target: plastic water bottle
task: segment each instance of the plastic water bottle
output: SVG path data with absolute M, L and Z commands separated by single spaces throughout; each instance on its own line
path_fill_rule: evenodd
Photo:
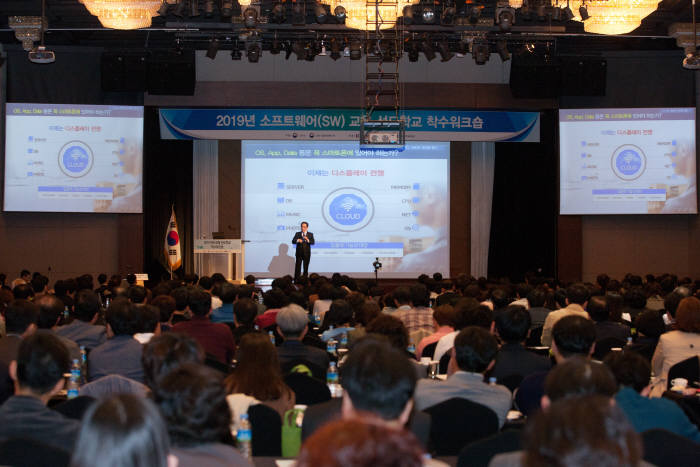
M 625 345 L 629 346 L 633 344 L 633 339 L 630 335 L 628 338 L 627 336 L 627 344 Z
M 348 344 L 348 337 L 347 333 L 342 333 L 340 337 L 340 341 L 339 344 L 340 348 L 347 348 Z
M 83 383 L 87 382 L 87 353 L 85 348 L 86 347 L 81 345 L 80 348 L 80 363 L 81 379 L 81 383 Z
M 268 333 L 270 341 L 274 347 L 276 344 L 276 342 L 275 337 L 273 331 L 268 331 Z
M 331 338 L 327 341 L 327 352 L 332 355 L 335 356 L 337 353 L 337 342 L 335 339 Z
M 337 369 L 336 364 L 335 362 L 330 362 L 327 372 L 327 383 L 329 386 L 333 384 L 338 384 L 338 373 Z
M 319 310 L 315 310 L 313 316 L 314 322 L 316 326 L 320 326 L 321 324 L 321 315 Z
M 237 443 L 240 453 L 246 458 L 250 460 L 252 459 L 252 432 L 247 412 L 240 415 L 240 421 L 237 433 Z
M 489 385 L 496 385 L 497 378 L 492 376 L 493 377 L 489 377 Z
M 72 363 L 69 379 L 67 387 L 67 398 L 71 399 L 79 396 L 79 392 L 81 373 L 80 363 L 78 359 L 74 359 Z
M 412 354 L 415 354 L 416 348 L 415 349 L 415 344 L 412 342 L 410 342 L 407 348 L 407 351 Z

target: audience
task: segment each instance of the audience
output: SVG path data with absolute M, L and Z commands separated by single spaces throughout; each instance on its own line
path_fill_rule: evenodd
M 546 318 L 551 311 L 551 310 L 545 307 L 546 297 L 546 293 L 541 288 L 534 288 L 527 296 L 529 307 L 528 311 L 531 317 L 531 329 L 539 328 L 543 327 Z
M 215 307 L 212 305 L 213 310 L 210 317 L 211 321 L 215 323 L 230 323 L 234 322 L 234 301 L 236 297 L 237 291 L 234 285 L 228 282 L 223 282 L 220 286 L 220 299 L 222 303 L 219 307 Z M 202 278 L 200 283 L 206 278 Z
M 100 304 L 99 299 L 95 293 L 87 290 L 83 290 L 77 294 L 75 305 L 73 311 L 73 321 L 66 325 L 59 327 L 56 331 L 57 334 L 76 342 L 79 346 L 83 346 L 87 349 L 93 349 L 105 342 L 107 337 L 105 326 L 95 324 L 99 317 Z
M 170 443 L 165 424 L 159 411 L 150 400 L 132 395 L 119 395 L 95 404 L 89 408 L 83 419 L 81 429 L 71 461 L 71 467 L 177 467 L 178 463 L 176 458 L 170 454 Z
M 313 346 L 307 345 L 302 342 L 308 330 L 308 316 L 306 311 L 298 305 L 291 304 L 282 308 L 277 315 L 277 330 L 284 337 L 284 342 L 277 347 L 277 351 L 280 364 L 285 367 L 296 362 L 301 363 L 308 362 L 315 365 L 323 371 L 329 366 L 329 356 L 325 351 Z
M 38 329 L 56 335 L 66 347 L 69 352 L 71 360 L 81 358 L 81 354 L 79 346 L 73 341 L 65 337 L 59 335 L 55 332 L 57 328 L 63 312 L 63 304 L 60 299 L 52 295 L 44 294 L 36 299 L 34 303 L 38 306 L 39 312 L 37 322 Z
M 177 333 L 167 332 L 153 338 L 143 347 L 142 358 L 142 364 L 144 372 L 144 383 L 152 390 L 157 386 L 159 381 L 172 371 L 187 363 L 195 363 L 202 364 L 204 361 L 204 351 L 196 340 L 186 335 Z
M 257 304 L 251 298 L 240 298 L 235 303 L 235 307 L 233 311 L 233 322 L 235 327 L 232 331 L 233 337 L 236 345 L 239 345 L 242 337 L 246 334 L 255 331 L 254 322 L 258 312 Z
M 564 317 L 574 315 L 589 319 L 589 314 L 585 311 L 589 297 L 589 292 L 583 284 L 573 284 L 566 289 L 566 300 L 565 298 L 566 307 L 552 312 L 548 314 L 544 322 L 541 340 L 542 345 L 549 347 L 552 345 L 552 331 L 555 324 Z
M 587 311 L 591 319 L 594 321 L 596 330 L 596 341 L 613 338 L 618 340 L 624 343 L 630 335 L 630 327 L 621 323 L 613 321 L 611 318 L 606 296 L 592 296 L 588 302 Z
M 434 310 L 432 317 L 433 329 L 433 333 L 421 339 L 416 348 L 416 356 L 420 358 L 426 346 L 435 343 L 435 344 L 444 336 L 454 331 L 455 312 L 453 307 L 449 305 L 441 305 Z
M 18 350 L 22 340 L 35 333 L 39 314 L 39 308 L 33 303 L 23 299 L 15 299 L 6 308 L 4 314 L 7 335 L 0 340 L 0 362 L 8 367 L 17 357 Z

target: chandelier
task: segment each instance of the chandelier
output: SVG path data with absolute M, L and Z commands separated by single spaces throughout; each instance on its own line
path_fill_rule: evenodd
M 107 28 L 126 30 L 148 27 L 151 25 L 151 18 L 157 15 L 157 12 L 162 3 L 162 0 L 78 0 L 83 3 L 91 15 L 97 16 L 101 24 Z
M 659 0 L 596 0 L 592 1 L 586 1 L 585 5 L 590 16 L 584 23 L 584 31 L 591 33 L 604 34 L 611 35 L 628 33 L 639 27 L 643 18 L 644 18 L 656 10 L 658 6 Z M 575 6 L 574 12 L 577 12 L 582 2 L 574 2 L 571 7 Z M 576 17 L 575 20 L 580 20 L 580 17 Z

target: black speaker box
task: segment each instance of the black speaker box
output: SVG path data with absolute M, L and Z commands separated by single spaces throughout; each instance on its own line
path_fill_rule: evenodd
M 152 51 L 148 68 L 148 90 L 149 94 L 158 95 L 194 95 L 196 76 L 195 55 L 194 50 L 188 49 L 182 50 L 160 50 Z
M 512 95 L 517 98 L 552 98 L 560 96 L 562 70 L 561 63 L 557 58 L 550 57 L 548 60 L 539 57 L 529 58 L 531 57 L 523 58 L 514 54 L 511 66 L 510 77 L 510 87 Z
M 562 80 L 561 95 L 572 96 L 605 96 L 606 86 L 606 82 L 607 64 L 606 60 L 598 58 L 584 58 L 568 57 L 563 59 L 563 73 Z
M 148 59 L 148 52 L 144 51 L 131 51 L 106 51 L 102 53 L 101 60 L 101 80 L 102 90 L 108 92 L 116 91 L 143 92 L 146 90 L 147 81 Z

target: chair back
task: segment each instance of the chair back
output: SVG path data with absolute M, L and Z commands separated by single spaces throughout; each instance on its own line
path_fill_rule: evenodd
M 615 337 L 607 337 L 602 339 L 595 342 L 595 349 L 593 354 L 593 358 L 597 360 L 603 360 L 608 353 L 610 353 L 612 348 L 622 348 L 626 345 L 626 341 L 620 339 Z
M 451 349 L 445 353 L 440 359 L 439 364 L 439 369 L 438 373 L 441 374 L 447 374 L 448 365 L 451 357 Z
M 0 443 L 0 465 L 6 465 L 16 467 L 67 467 L 70 462 L 70 453 L 66 451 L 29 438 L 10 438 Z
M 253 456 L 260 457 L 281 457 L 281 433 L 282 423 L 281 418 L 277 411 L 263 404 L 255 404 L 248 407 L 248 413 L 251 427 L 252 441 L 251 443 Z
M 327 385 L 322 381 L 306 374 L 293 372 L 286 375 L 284 378 L 285 383 L 293 390 L 296 396 L 296 403 L 299 404 L 311 405 L 327 401 L 331 399 L 331 394 Z
M 700 381 L 700 358 L 697 356 L 692 357 L 677 363 L 670 368 L 668 373 L 667 384 L 669 390 L 672 386 L 671 381 L 676 378 L 684 378 L 688 380 L 688 386 L 691 388 L 694 382 Z
M 529 334 L 526 340 L 525 346 L 530 347 L 536 347 L 541 345 L 541 339 L 543 327 L 539 326 L 532 329 Z
M 436 342 L 426 345 L 423 349 L 421 355 L 421 357 L 428 357 L 432 359 L 434 355 L 436 347 L 438 342 L 436 340 Z
M 642 433 L 642 439 L 644 450 L 644 460 L 656 466 L 686 466 L 697 465 L 700 454 L 700 444 L 694 442 L 686 438 L 663 429 L 651 429 Z
M 525 375 L 517 374 L 511 374 L 497 379 L 497 383 L 507 387 L 512 393 L 517 389 L 524 378 Z
M 431 415 L 432 421 L 430 431 L 429 449 L 437 456 L 456 456 L 463 447 L 472 442 L 489 436 L 499 431 L 499 422 L 496 413 L 490 408 L 463 398 L 452 398 L 423 410 Z

